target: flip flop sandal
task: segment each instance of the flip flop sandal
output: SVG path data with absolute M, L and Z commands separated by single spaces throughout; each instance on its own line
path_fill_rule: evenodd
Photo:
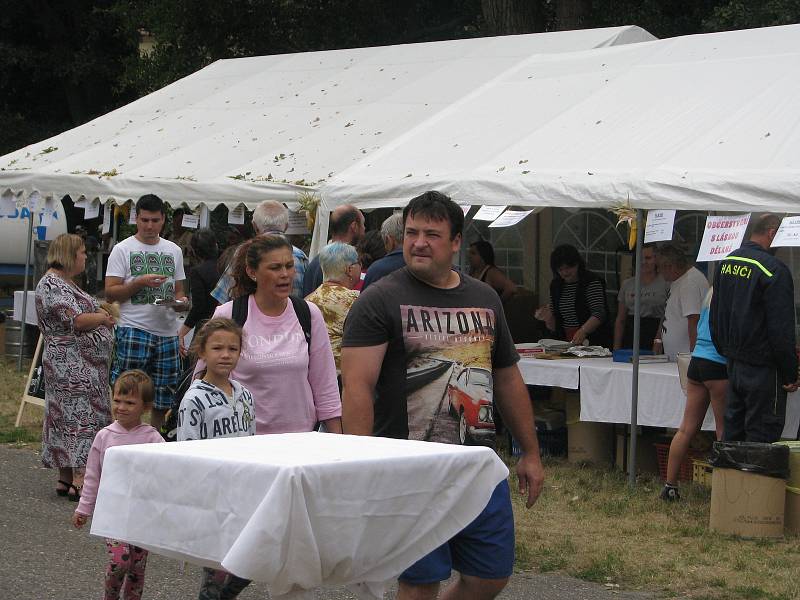
M 69 501 L 74 502 L 78 502 L 80 499 L 80 493 L 82 489 L 82 486 L 76 486 L 70 483 L 69 488 L 67 495 Z M 74 489 L 74 494 L 70 492 Z
M 58 484 L 65 486 L 63 489 L 57 488 L 55 489 L 57 496 L 64 497 L 68 495 L 69 490 L 72 485 L 71 483 L 62 480 L 58 480 L 57 483 Z

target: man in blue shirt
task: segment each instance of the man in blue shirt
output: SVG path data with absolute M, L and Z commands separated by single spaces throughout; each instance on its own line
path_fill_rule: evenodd
M 403 257 L 403 232 L 404 226 L 401 213 L 395 213 L 384 221 L 381 227 L 381 235 L 387 254 L 369 267 L 365 276 L 362 291 L 370 285 L 388 274 L 405 266 L 405 261 Z

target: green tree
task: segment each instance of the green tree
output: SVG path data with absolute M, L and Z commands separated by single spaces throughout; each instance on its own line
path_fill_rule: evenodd
M 117 85 L 124 60 L 136 50 L 138 37 L 135 30 L 125 28 L 126 21 L 121 17 L 113 0 L 73 0 L 69 2 L 34 0 L 23 2 L 4 0 L 0 4 L 0 85 L 4 92 L 0 101 L 0 127 L 4 133 L 0 146 L 0 153 L 7 152 L 80 124 L 133 98 Z

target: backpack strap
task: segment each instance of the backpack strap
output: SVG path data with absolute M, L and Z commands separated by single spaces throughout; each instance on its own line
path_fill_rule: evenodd
M 232 312 L 232 319 L 241 327 L 243 327 L 247 319 L 248 313 L 249 294 L 236 297 L 233 301 Z
M 311 313 L 307 302 L 303 299 L 293 296 L 289 296 L 306 340 L 309 354 L 311 349 Z

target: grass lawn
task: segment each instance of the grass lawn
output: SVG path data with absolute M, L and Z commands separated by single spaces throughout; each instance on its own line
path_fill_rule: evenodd
M 668 505 L 659 500 L 660 481 L 642 477 L 634 491 L 629 490 L 623 472 L 569 464 L 561 459 L 546 462 L 546 487 L 537 504 L 527 511 L 520 496 L 514 495 L 517 536 L 517 569 L 541 572 L 560 571 L 582 579 L 603 583 L 612 589 L 628 589 L 655 592 L 663 598 L 692 598 L 700 600 L 787 600 L 800 598 L 800 537 L 777 540 L 747 540 L 708 532 L 710 491 L 699 486 L 685 485 L 681 488 L 683 499 L 680 503 Z M 17 374 L 15 361 L 0 362 L 0 443 L 35 443 L 41 440 L 42 408 L 28 406 L 20 430 L 13 427 L 27 371 Z

